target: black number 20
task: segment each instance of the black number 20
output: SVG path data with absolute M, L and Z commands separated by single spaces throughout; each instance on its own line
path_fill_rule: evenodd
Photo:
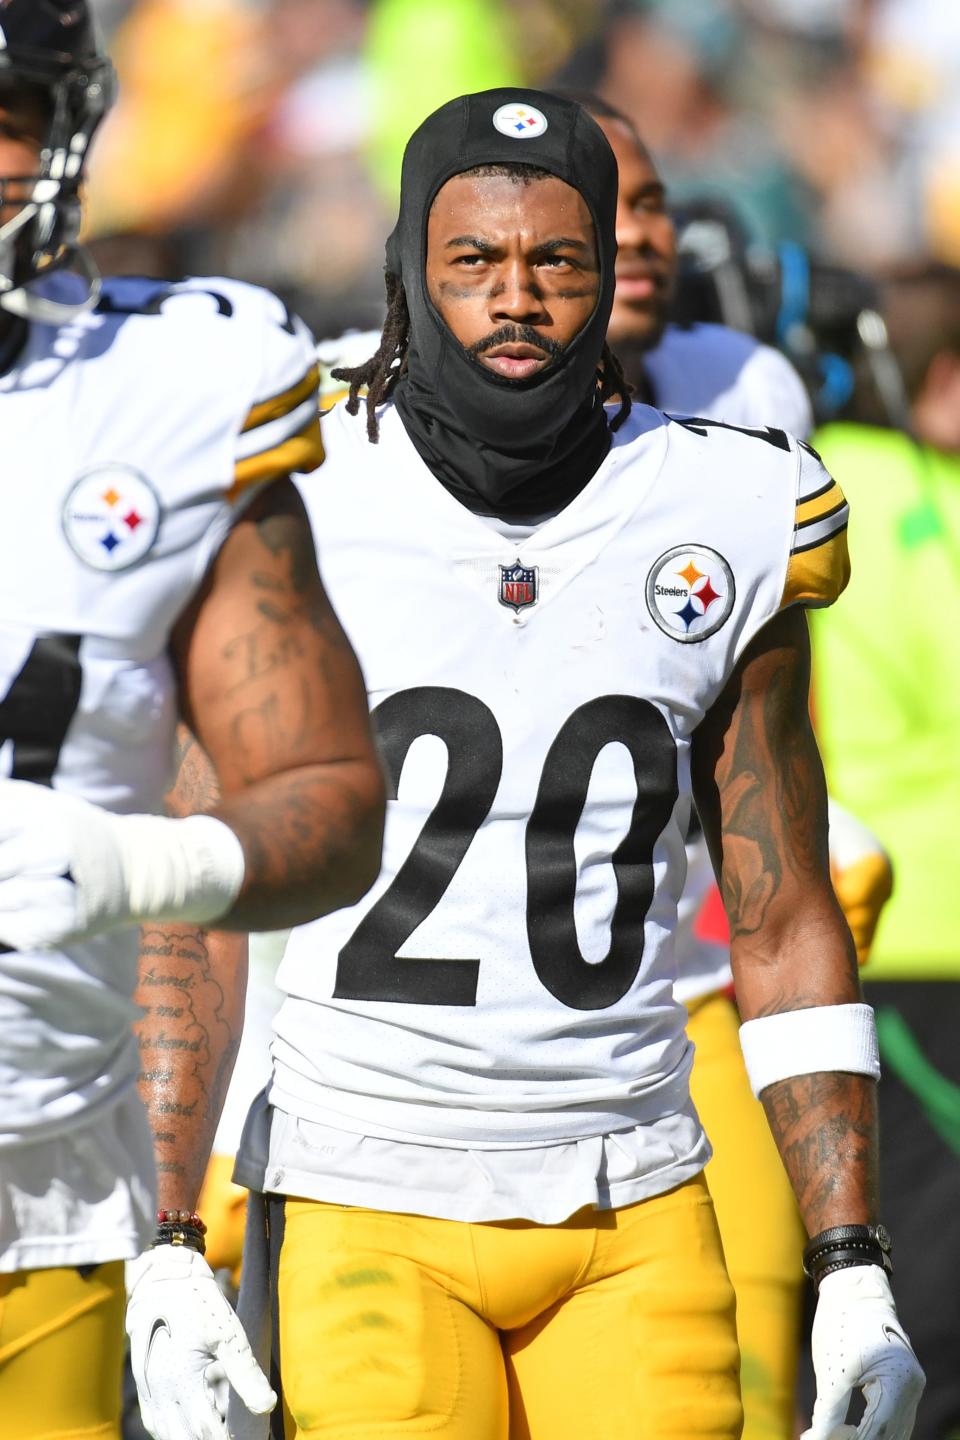
M 669 820 L 678 794 L 676 747 L 663 715 L 651 704 L 634 696 L 610 695 L 583 704 L 564 723 L 548 752 L 526 834 L 527 930 L 534 967 L 542 983 L 563 1005 L 582 1010 L 605 1009 L 620 1000 L 635 980 L 643 955 L 643 925 L 653 894 L 653 847 Z M 419 959 L 398 956 L 400 948 L 442 899 L 493 803 L 502 775 L 503 745 L 496 719 L 484 702 L 457 689 L 422 687 L 397 693 L 373 711 L 395 799 L 402 767 L 412 742 L 423 735 L 437 735 L 447 747 L 448 763 L 444 787 L 411 852 L 386 891 L 364 917 L 339 955 L 334 997 L 343 999 L 468 1006 L 476 1004 L 480 959 Z M 574 841 L 596 760 L 605 745 L 620 741 L 631 754 L 637 789 L 629 830 L 611 858 L 618 889 L 608 956 L 598 964 L 584 961 L 577 938 L 574 911 L 577 877 Z

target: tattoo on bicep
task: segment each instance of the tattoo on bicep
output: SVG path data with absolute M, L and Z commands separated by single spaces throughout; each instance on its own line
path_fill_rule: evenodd
M 274 691 L 257 703 L 237 711 L 230 722 L 230 736 L 239 776 L 247 783 L 252 783 L 261 777 L 264 756 L 281 754 L 294 757 L 300 753 L 310 734 L 310 685 L 306 678 L 301 678 L 300 683 L 282 698 Z
M 286 514 L 270 514 L 258 520 L 254 527 L 258 538 L 275 563 L 272 569 L 267 562 L 251 571 L 251 582 L 256 590 L 263 592 L 257 600 L 257 612 L 272 626 L 287 626 L 305 619 L 327 644 L 336 649 L 346 648 L 345 637 L 329 605 L 316 586 L 316 560 L 312 537 L 299 518 Z
M 181 723 L 177 728 L 175 743 L 175 778 L 166 800 L 167 814 L 177 817 L 206 812 L 214 808 L 220 798 L 220 789 L 214 769 L 205 752 L 186 725 Z
M 818 793 L 815 785 L 816 759 L 805 723 L 798 725 L 793 717 L 804 712 L 805 698 L 799 697 L 795 666 L 785 661 L 774 669 L 762 699 L 740 704 L 732 718 L 725 753 L 716 770 L 723 820 L 723 855 L 722 888 L 733 940 L 758 932 L 788 872 L 806 881 L 818 874 L 822 859 L 817 837 Z

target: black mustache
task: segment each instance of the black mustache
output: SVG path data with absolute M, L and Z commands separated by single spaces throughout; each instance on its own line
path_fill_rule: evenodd
M 519 325 L 505 325 L 466 348 L 466 354 L 475 358 L 488 351 L 505 344 L 528 344 L 537 348 L 552 359 L 558 358 L 563 352 L 565 347 L 551 337 L 541 335 L 531 327 Z

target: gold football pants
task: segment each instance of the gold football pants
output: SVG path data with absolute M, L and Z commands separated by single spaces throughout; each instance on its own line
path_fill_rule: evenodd
M 234 1157 L 213 1153 L 208 1164 L 197 1208 L 207 1227 L 205 1238 L 205 1257 L 213 1270 L 228 1269 L 235 1287 L 239 1285 L 245 1227 L 247 1190 L 232 1181 Z
M 737 1298 L 737 1325 L 741 1354 L 741 1380 L 744 1414 L 743 1440 L 789 1440 L 794 1433 L 794 1401 L 804 1280 L 801 1260 L 805 1234 L 794 1196 L 768 1126 L 763 1108 L 750 1089 L 739 1043 L 739 1018 L 731 1000 L 717 993 L 690 1007 L 688 1033 L 697 1048 L 690 1085 L 694 1101 L 715 1153 L 705 1172 L 716 1211 L 728 1270 Z
M 124 1347 L 123 1319 L 125 1300 L 123 1263 L 119 1261 L 97 1266 L 84 1275 L 75 1268 L 41 1269 L 0 1276 L 0 1436 L 10 1440 L 120 1440 L 121 1376 Z
M 742 1432 L 733 1293 L 726 1275 L 712 1205 L 702 1176 L 663 1195 L 616 1211 L 582 1210 L 562 1224 L 547 1226 L 525 1221 L 466 1223 L 291 1199 L 286 1200 L 277 1280 L 279 1357 L 285 1440 L 391 1440 L 395 1437 L 440 1437 L 447 1440 L 734 1440 Z

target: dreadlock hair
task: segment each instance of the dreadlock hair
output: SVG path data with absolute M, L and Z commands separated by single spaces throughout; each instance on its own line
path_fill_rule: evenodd
M 367 438 L 373 445 L 379 441 L 379 422 L 376 409 L 389 399 L 398 380 L 406 374 L 410 332 L 409 312 L 402 279 L 387 271 L 385 277 L 387 312 L 378 349 L 372 357 L 358 366 L 337 368 L 331 371 L 332 377 L 349 385 L 346 407 L 349 414 L 359 414 L 360 390 L 366 387 Z M 611 430 L 618 431 L 630 413 L 632 388 L 626 379 L 620 362 L 605 342 L 597 372 L 601 403 L 620 398 L 619 410 L 610 423 Z M 552 172 L 531 164 L 492 163 L 477 166 L 461 174 L 470 177 L 506 177 L 518 184 L 526 185 L 543 178 L 552 178 Z
M 379 441 L 379 424 L 376 408 L 388 400 L 398 379 L 406 373 L 409 342 L 409 313 L 402 279 L 388 271 L 385 276 L 387 305 L 387 312 L 378 349 L 372 357 L 358 366 L 337 368 L 331 371 L 332 377 L 349 384 L 349 392 L 346 405 L 348 413 L 355 415 L 359 412 L 360 390 L 366 386 L 367 438 L 374 445 Z
M 614 432 L 619 430 L 631 412 L 633 387 L 626 378 L 620 361 L 605 341 L 602 352 L 598 373 L 601 403 L 619 398 L 619 409 L 610 422 L 610 429 Z

